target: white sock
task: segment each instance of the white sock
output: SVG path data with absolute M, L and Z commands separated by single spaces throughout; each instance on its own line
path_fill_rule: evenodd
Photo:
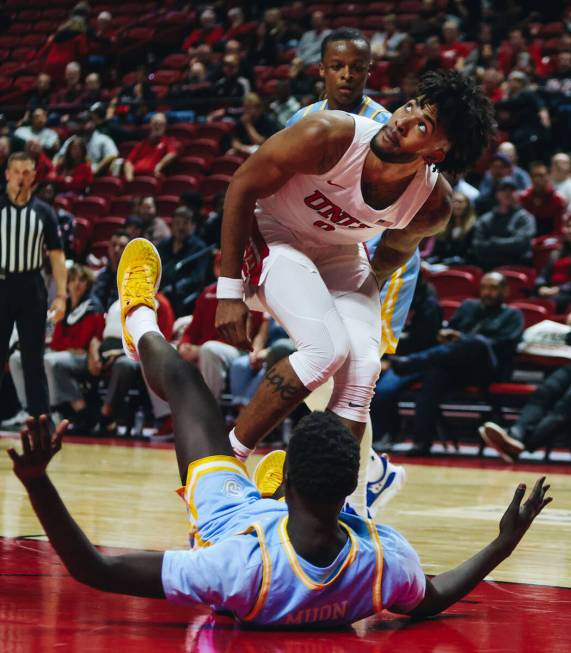
M 138 352 L 138 343 L 142 336 L 149 332 L 153 332 L 162 335 L 158 325 L 155 311 L 147 306 L 142 305 L 137 307 L 128 314 L 125 321 L 127 329 L 133 339 Z
M 372 424 L 368 416 L 363 437 L 360 444 L 360 457 L 358 479 L 357 486 L 354 492 L 349 496 L 347 500 L 356 513 L 362 517 L 368 518 L 367 503 L 367 491 L 368 467 L 370 452 L 372 445 Z
M 251 449 L 249 448 L 239 441 L 235 433 L 235 427 L 229 432 L 229 440 L 235 455 L 240 461 L 245 462 L 251 453 L 252 454 L 255 450 L 255 448 Z

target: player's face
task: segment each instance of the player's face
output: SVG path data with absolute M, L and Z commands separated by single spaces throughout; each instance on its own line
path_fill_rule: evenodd
M 320 66 L 320 72 L 325 84 L 325 91 L 330 109 L 351 110 L 361 101 L 368 75 L 370 66 L 370 50 L 364 41 L 345 40 L 331 42 L 327 47 L 324 58 Z
M 449 144 L 445 134 L 438 124 L 436 107 L 429 105 L 422 106 L 418 101 L 413 99 L 395 111 L 386 126 L 375 136 L 373 150 L 384 161 L 392 163 L 407 163 L 421 157 L 429 164 L 439 163 L 445 157 Z

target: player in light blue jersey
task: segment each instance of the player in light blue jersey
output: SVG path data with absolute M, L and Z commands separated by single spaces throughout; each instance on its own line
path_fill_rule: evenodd
M 108 592 L 167 599 L 180 604 L 200 604 L 231 612 L 238 620 L 264 626 L 296 627 L 309 625 L 332 626 L 347 624 L 386 609 L 419 617 L 436 614 L 460 599 L 511 553 L 549 499 L 543 478 L 539 480 L 527 501 L 522 505 L 525 486 L 519 485 L 493 542 L 460 567 L 430 579 L 423 575 L 417 555 L 405 538 L 395 530 L 340 511 L 346 496 L 356 487 L 359 462 L 359 448 L 351 432 L 332 413 L 315 413 L 301 420 L 291 440 L 286 460 L 285 502 L 262 497 L 240 461 L 234 457 L 221 412 L 196 367 L 188 365 L 164 339 L 156 322 L 155 296 L 160 280 L 161 264 L 156 248 L 146 239 L 135 239 L 125 248 L 117 275 L 126 355 L 139 358 L 149 386 L 170 404 L 173 416 L 176 454 L 194 543 L 201 545 L 189 550 L 158 552 L 137 551 L 115 557 L 98 552 L 69 514 L 45 470 L 51 458 L 58 452 L 67 423 L 63 421 L 51 435 L 47 416 L 29 419 L 21 434 L 23 453 L 9 450 L 15 472 L 27 490 L 34 509 L 50 541 L 72 576 L 85 584 Z
M 330 33 L 322 42 L 320 72 L 325 84 L 325 98 L 299 110 L 288 120 L 287 127 L 296 123 L 304 117 L 312 113 L 325 110 L 340 110 L 370 118 L 383 125 L 387 123 L 392 114 L 387 109 L 364 94 L 370 68 L 371 54 L 369 42 L 360 30 L 352 28 L 340 28 Z M 381 290 L 381 308 L 382 324 L 381 353 L 395 354 L 398 343 L 413 297 L 420 268 L 420 255 L 418 249 L 410 260 L 394 272 Z M 380 235 L 367 243 L 371 258 L 382 236 Z

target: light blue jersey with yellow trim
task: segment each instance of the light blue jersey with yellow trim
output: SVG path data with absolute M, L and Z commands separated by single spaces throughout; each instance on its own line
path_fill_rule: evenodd
M 380 352 L 391 354 L 395 353 L 412 301 L 420 269 L 420 254 L 418 248 L 415 253 L 407 263 L 396 270 L 383 287 L 380 294 L 381 300 L 382 334 Z M 387 123 L 392 114 L 381 105 L 364 95 L 361 101 L 350 113 L 367 117 L 383 125 Z M 309 114 L 329 109 L 327 100 L 321 100 L 297 111 L 287 122 L 287 127 L 291 126 Z M 366 243 L 371 259 L 382 236 L 382 233 Z
M 353 109 L 347 112 L 357 115 L 360 115 L 374 120 L 382 125 L 386 124 L 390 118 L 392 114 L 388 111 L 384 107 L 367 96 L 363 96 L 359 104 Z M 325 99 L 314 103 L 298 110 L 287 122 L 286 126 L 288 127 L 296 123 L 303 118 L 312 113 L 329 109 L 327 100 Z
M 287 626 L 348 624 L 384 609 L 405 613 L 416 607 L 425 594 L 425 579 L 417 554 L 404 537 L 394 529 L 345 513 L 340 514 L 339 521 L 348 536 L 347 543 L 333 562 L 326 567 L 317 567 L 300 557 L 294 550 L 287 533 L 288 506 L 283 502 L 262 498 L 240 463 L 226 455 L 200 460 L 190 468 L 185 493 L 191 523 L 202 546 L 190 550 L 165 552 L 162 569 L 162 583 L 166 598 L 178 604 L 206 604 L 217 610 L 230 611 L 239 620 L 262 625 Z

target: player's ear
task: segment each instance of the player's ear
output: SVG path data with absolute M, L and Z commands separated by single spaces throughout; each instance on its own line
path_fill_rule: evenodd
M 319 65 L 319 73 L 321 78 L 324 78 L 325 74 L 325 68 L 323 62 L 320 62 Z
M 437 149 L 423 157 L 426 164 L 429 165 L 434 165 L 439 163 L 443 161 L 446 155 L 443 149 Z

